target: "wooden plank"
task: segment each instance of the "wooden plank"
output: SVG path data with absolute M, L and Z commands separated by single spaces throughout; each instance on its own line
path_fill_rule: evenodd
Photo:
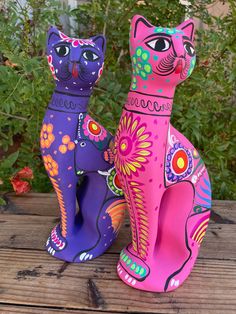
M 0 208 L 0 212 L 10 214 L 8 213 L 17 214 L 28 214 L 44 216 L 59 216 L 58 207 L 56 197 L 54 193 L 30 193 L 23 195 L 18 196 L 13 193 L 7 193 L 5 196 L 5 200 L 7 201 L 7 205 Z M 236 201 L 218 200 L 213 200 L 213 210 L 217 215 L 213 216 L 211 222 L 230 223 L 236 223 Z
M 165 294 L 150 293 L 139 291 L 125 285 L 115 275 L 116 260 L 113 255 L 108 254 L 93 261 L 81 265 L 69 264 L 65 267 L 63 262 L 51 259 L 45 253 L 37 251 L 33 252 L 26 250 L 1 250 L 0 251 L 0 271 L 1 275 L 0 292 L 0 299 L 2 304 L 14 304 L 58 308 L 86 310 L 99 310 L 110 313 L 113 311 L 117 312 L 142 313 L 214 313 L 236 313 L 236 261 L 230 260 L 198 260 L 189 278 L 182 287 L 173 292 Z M 112 270 L 97 273 L 96 269 L 98 264 L 106 265 L 106 269 Z M 51 271 L 55 272 L 60 275 L 47 275 Z M 57 271 L 63 267 L 64 271 Z
M 29 249 L 44 250 L 44 244 L 53 226 L 57 223 L 57 219 L 53 217 L 49 217 L 25 215 L 9 215 L 5 214 L 0 216 L 0 248 L 20 248 Z M 236 259 L 236 224 L 210 224 L 200 252 L 200 257 L 206 258 L 231 259 Z M 129 243 L 131 238 L 129 224 L 124 224 L 121 229 L 118 238 L 108 252 L 119 253 L 123 247 Z
M 26 306 L 8 305 L 0 305 L 0 314 L 92 314 L 105 313 L 107 314 L 107 312 L 99 311 L 95 311 L 77 310 L 62 309 L 56 308 L 58 309 L 49 308 Z M 121 312 L 120 312 L 111 312 L 109 313 L 122 314 Z M 122 312 L 125 313 L 127 312 Z

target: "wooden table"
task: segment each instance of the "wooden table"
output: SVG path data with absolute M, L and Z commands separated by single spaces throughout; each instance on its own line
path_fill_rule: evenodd
M 57 204 L 54 194 L 38 194 L 33 193 L 23 196 L 5 195 L 7 205 L 0 208 L 0 314 L 20 313 L 59 314 L 65 313 L 70 314 L 82 313 L 86 314 L 99 313 L 169 313 L 236 313 L 236 202 L 230 201 L 214 201 L 210 225 L 197 262 L 190 276 L 183 286 L 170 293 L 162 294 L 142 292 L 128 287 L 119 280 L 116 274 L 116 266 L 121 248 L 126 244 L 130 237 L 129 223 L 127 219 L 116 242 L 106 254 L 92 261 L 82 264 L 71 264 L 57 260 L 49 255 L 44 249 L 44 244 L 52 227 L 58 222 Z

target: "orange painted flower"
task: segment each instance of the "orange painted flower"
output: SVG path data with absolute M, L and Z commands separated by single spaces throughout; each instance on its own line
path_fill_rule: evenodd
M 52 155 L 45 155 L 47 156 L 43 156 L 43 159 L 45 167 L 51 177 L 57 176 L 58 174 L 58 165 L 56 161 L 50 156 Z
M 49 148 L 53 142 L 54 142 L 55 138 L 53 134 L 53 126 L 50 122 L 49 124 L 43 124 L 40 134 L 40 142 L 41 148 Z
M 141 171 L 145 170 L 144 166 L 148 161 L 148 157 L 152 155 L 152 153 L 150 149 L 153 143 L 150 141 L 151 133 L 146 131 L 146 124 L 140 124 L 140 118 L 138 117 L 134 118 L 132 113 L 130 114 L 126 113 L 121 119 L 119 127 L 116 136 L 114 150 L 115 160 L 115 164 L 118 170 L 122 172 L 125 175 L 131 176 L 133 174 L 137 175 L 138 169 Z
M 63 154 L 64 154 L 68 151 L 66 150 L 70 150 L 70 151 L 74 149 L 75 147 L 75 143 L 71 141 L 70 137 L 69 135 L 65 135 L 64 137 L 63 135 L 62 141 L 62 145 L 59 146 L 59 151 Z

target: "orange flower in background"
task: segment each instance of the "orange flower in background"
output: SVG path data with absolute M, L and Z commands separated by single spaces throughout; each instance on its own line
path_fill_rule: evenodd
M 50 122 L 49 124 L 43 124 L 40 134 L 40 142 L 41 148 L 49 148 L 53 142 L 54 142 L 55 138 L 53 134 L 53 126 Z
M 45 155 L 47 156 L 43 156 L 43 159 L 45 167 L 51 177 L 57 176 L 58 174 L 58 165 L 56 161 L 50 156 L 52 155 Z
M 75 143 L 71 141 L 70 137 L 69 135 L 65 135 L 64 137 L 63 135 L 62 141 L 62 145 L 59 146 L 59 151 L 63 154 L 64 154 L 68 151 L 66 150 L 70 150 L 70 151 L 74 149 L 75 147 Z
M 24 167 L 23 169 L 19 171 L 11 178 L 10 177 L 10 181 L 16 194 L 23 194 L 28 192 L 31 190 L 31 186 L 29 182 L 21 180 L 24 179 L 33 180 L 33 173 L 32 169 L 28 167 Z

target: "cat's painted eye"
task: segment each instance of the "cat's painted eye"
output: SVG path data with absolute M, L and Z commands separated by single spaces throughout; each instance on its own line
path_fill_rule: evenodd
M 86 60 L 94 62 L 95 61 L 100 58 L 99 57 L 99 56 L 92 51 L 90 50 L 86 50 L 85 52 L 84 50 L 83 56 Z
M 188 54 L 188 55 L 192 57 L 193 56 L 195 55 L 195 50 L 191 43 L 187 42 L 185 42 L 184 45 L 185 50 Z
M 70 48 L 66 45 L 63 45 L 59 46 L 55 48 L 56 52 L 59 57 L 64 57 L 68 55 L 70 51 Z
M 163 52 L 169 49 L 171 45 L 171 42 L 166 38 L 159 37 L 161 38 L 157 38 L 148 42 L 146 42 L 146 45 L 152 49 L 159 52 Z

